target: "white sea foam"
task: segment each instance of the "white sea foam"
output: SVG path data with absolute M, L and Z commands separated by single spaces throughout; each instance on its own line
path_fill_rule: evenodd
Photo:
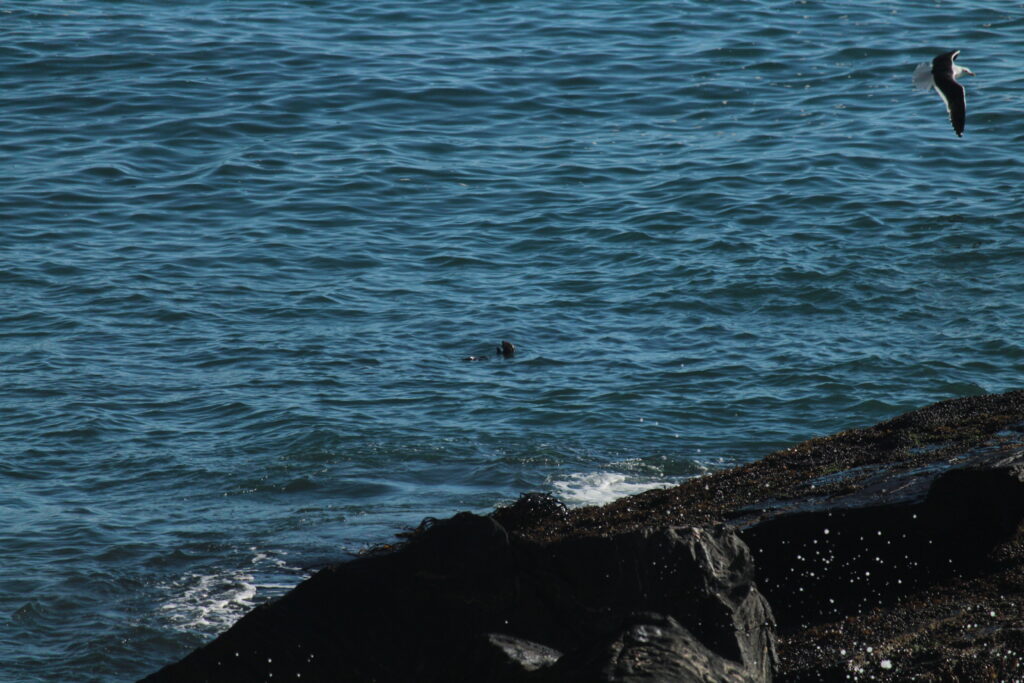
M 169 587 L 177 593 L 161 606 L 172 626 L 177 630 L 185 632 L 197 631 L 208 632 L 220 631 L 229 626 L 241 616 L 253 607 L 257 591 L 253 575 L 242 572 L 221 572 L 210 575 L 187 574 Z
M 170 597 L 161 605 L 161 610 L 172 628 L 181 632 L 221 633 L 260 602 L 291 589 L 302 577 L 302 570 L 288 566 L 284 560 L 258 551 L 252 557 L 248 566 L 216 570 L 208 573 L 194 572 L 178 578 L 164 587 Z
M 658 478 L 623 474 L 618 472 L 594 472 L 573 474 L 564 479 L 553 481 L 554 494 L 570 507 L 605 504 L 622 497 L 657 488 L 664 488 L 677 483 Z

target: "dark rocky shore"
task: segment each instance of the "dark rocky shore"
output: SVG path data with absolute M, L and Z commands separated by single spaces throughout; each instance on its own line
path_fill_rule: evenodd
M 278 600 L 254 610 L 210 644 L 145 679 L 149 681 L 659 681 L 952 680 L 1021 680 L 1024 676 L 1024 470 L 1024 391 L 945 401 L 870 427 L 813 439 L 750 464 L 595 507 L 568 510 L 550 497 L 531 493 L 485 517 L 463 512 L 448 520 L 427 520 L 401 543 L 325 569 Z

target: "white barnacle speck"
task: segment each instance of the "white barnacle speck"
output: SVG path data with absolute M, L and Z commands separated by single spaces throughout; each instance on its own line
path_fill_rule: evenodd
M 880 661 L 880 665 L 882 669 L 888 670 L 892 669 L 892 664 L 891 660 L 887 659 Z

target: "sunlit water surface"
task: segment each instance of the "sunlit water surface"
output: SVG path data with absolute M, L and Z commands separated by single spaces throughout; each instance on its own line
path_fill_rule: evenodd
M 176 659 L 316 569 L 433 515 L 490 508 L 531 490 L 551 492 L 573 505 L 594 503 L 746 461 L 806 438 L 876 421 L 939 399 L 1019 387 L 1023 365 L 1024 7 L 1018 2 L 643 2 L 269 2 L 104 3 L 50 0 L 2 5 L 0 141 L 0 417 L 0 679 L 19 682 L 134 680 Z M 969 68 L 967 134 L 956 139 L 938 96 L 911 89 L 914 65 L 955 47 Z M 463 356 L 490 354 L 502 338 L 519 346 L 514 359 L 464 363 Z

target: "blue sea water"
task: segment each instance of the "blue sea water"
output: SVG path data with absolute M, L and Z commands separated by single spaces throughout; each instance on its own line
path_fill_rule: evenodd
M 431 516 L 490 509 L 528 490 L 550 491 L 572 504 L 593 503 L 754 459 L 805 438 L 872 423 L 939 399 L 1019 388 L 1024 367 L 1024 4 L 1017 2 L 752 2 L 584 0 L 572 3 L 476 0 L 99 2 L 44 0 L 0 5 L 0 558 L 0 681 L 131 681 L 175 660 L 316 569 Z M 938 96 L 911 90 L 914 65 L 955 47 L 969 68 L 967 134 L 956 139 Z M 502 338 L 518 345 L 515 359 L 465 363 L 463 356 L 490 354 Z

